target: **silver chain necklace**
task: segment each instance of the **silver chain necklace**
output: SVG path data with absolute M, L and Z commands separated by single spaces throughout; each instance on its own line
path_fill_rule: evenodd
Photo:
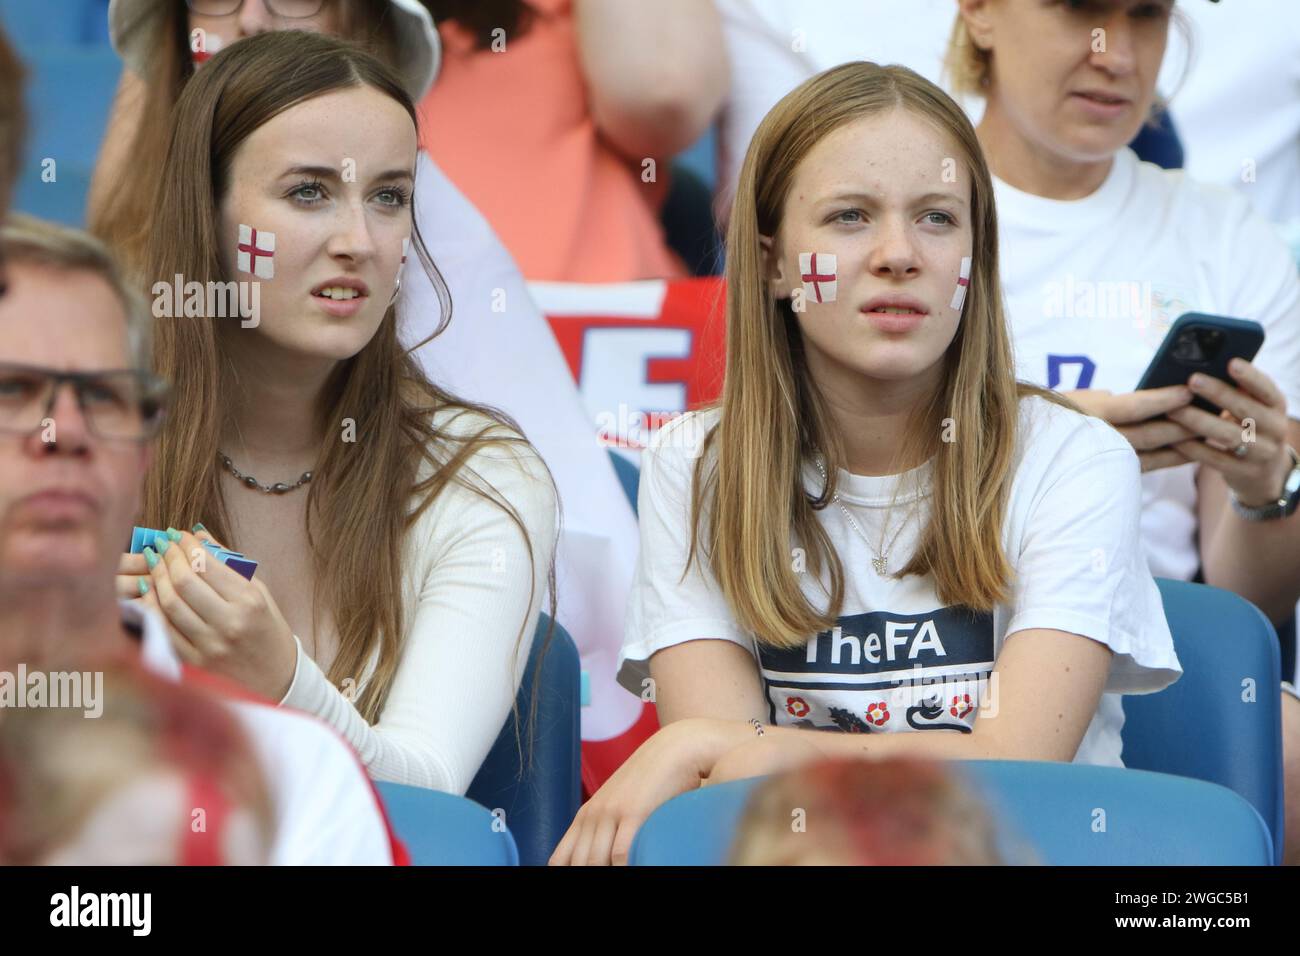
M 891 549 L 907 524 L 907 519 L 915 509 L 915 501 L 886 548 L 883 543 L 888 523 L 888 514 L 882 523 L 881 544 L 880 548 L 873 547 L 870 540 L 849 511 L 841 501 L 838 491 L 833 494 L 832 500 L 840 509 L 849 523 L 873 552 L 872 565 L 878 575 L 887 576 L 888 570 L 888 549 Z M 819 460 L 813 459 L 825 482 L 829 483 L 825 469 Z
M 228 456 L 218 450 L 218 456 L 223 466 L 237 479 L 248 487 L 257 489 L 265 493 L 281 495 L 293 491 L 312 480 L 312 471 L 305 471 L 293 485 L 278 482 L 270 486 L 259 483 L 253 476 L 244 474 L 239 471 Z

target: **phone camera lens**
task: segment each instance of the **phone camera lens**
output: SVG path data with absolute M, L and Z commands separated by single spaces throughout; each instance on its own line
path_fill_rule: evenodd
M 1199 340 L 1194 330 L 1185 330 L 1178 335 L 1173 351 L 1173 356 L 1177 361 L 1193 364 L 1200 364 L 1204 362 L 1204 354 Z
M 1223 345 L 1225 336 L 1222 330 L 1206 328 L 1197 329 L 1200 347 L 1207 361 L 1211 361 L 1217 356 Z

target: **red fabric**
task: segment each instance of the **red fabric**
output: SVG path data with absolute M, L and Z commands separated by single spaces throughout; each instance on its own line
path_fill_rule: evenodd
M 205 773 L 192 777 L 189 784 L 188 806 L 204 810 L 204 830 L 194 831 L 192 819 L 184 822 L 179 866 L 219 866 L 225 864 L 222 849 L 222 837 L 225 821 L 230 811 L 230 805 L 216 781 L 209 775 Z
M 182 662 L 182 683 L 202 687 L 220 696 L 269 707 L 278 706 L 268 699 L 227 678 Z M 410 854 L 397 836 L 391 824 L 385 806 L 368 774 L 353 749 L 340 737 L 369 786 L 376 802 L 388 837 L 394 866 L 411 866 Z M 338 736 L 331 726 L 320 722 Z
M 641 744 L 659 729 L 656 709 L 652 704 L 646 703 L 637 722 L 624 733 L 616 737 L 600 741 L 583 741 L 581 747 L 581 776 L 584 801 L 590 797 L 622 764 Z
M 568 363 L 575 382 L 582 383 L 583 345 L 588 330 L 598 328 L 626 328 L 635 332 L 648 328 L 680 328 L 691 332 L 692 351 L 687 358 L 648 357 L 645 363 L 645 383 L 684 383 L 686 387 L 686 405 L 689 410 L 712 401 L 720 395 L 725 369 L 725 280 L 721 277 L 704 277 L 669 281 L 659 315 L 650 321 L 640 317 L 624 317 L 616 314 L 571 316 L 549 311 L 547 319 Z M 687 409 L 665 409 L 661 411 L 683 411 Z

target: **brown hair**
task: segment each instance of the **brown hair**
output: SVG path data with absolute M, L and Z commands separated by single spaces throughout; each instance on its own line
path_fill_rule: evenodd
M 250 743 L 226 707 L 203 691 L 168 683 L 134 666 L 115 666 L 103 671 L 102 714 L 92 719 L 76 708 L 9 709 L 0 716 L 0 865 L 27 865 L 38 863 L 77 835 L 96 808 L 117 791 L 152 772 L 174 770 L 192 779 L 202 775 L 214 781 L 231 804 L 251 810 L 263 845 L 269 848 L 274 840 L 274 811 L 269 789 Z M 187 815 L 176 820 L 178 830 L 190 828 Z
M 500 30 L 510 39 L 516 39 L 527 33 L 537 13 L 525 0 L 421 0 L 438 25 L 444 22 L 454 22 L 474 36 L 475 49 L 486 50 L 490 48 L 495 38 L 495 31 Z
M 24 69 L 11 48 L 2 30 L 0 30 L 0 220 L 8 209 L 11 193 L 21 167 L 25 136 L 25 116 L 23 102 Z
M 730 862 L 734 865 L 853 865 L 857 866 L 926 865 L 999 865 L 1005 862 L 998 848 L 998 830 L 980 798 L 963 787 L 952 764 L 914 758 L 827 759 L 763 780 L 752 793 L 738 825 Z
M 170 117 L 184 87 L 196 71 L 191 58 L 187 8 L 184 0 L 160 0 L 156 3 L 139 5 L 140 17 L 126 26 L 126 33 L 144 32 L 148 41 L 140 46 L 153 52 L 143 82 L 143 100 L 129 152 L 130 161 L 111 171 L 115 175 L 111 188 L 102 191 L 88 212 L 88 230 L 108 244 L 130 271 L 142 270 L 149 240 L 147 226 L 157 199 L 157 186 L 171 131 Z M 386 63 L 395 64 L 398 41 L 390 0 L 325 0 L 342 4 L 341 34 L 376 54 Z
M 998 275 L 997 230 L 991 179 L 972 126 L 960 108 L 936 86 L 907 68 L 856 61 L 813 76 L 781 100 L 759 125 L 744 159 L 727 238 L 727 354 L 720 420 L 705 438 L 694 476 L 689 566 L 704 550 L 700 530 L 706 524 L 712 569 L 739 625 L 763 642 L 780 648 L 802 645 L 808 634 L 833 626 L 844 597 L 844 570 L 816 513 L 830 504 L 845 457 L 842 442 L 804 359 L 799 329 L 788 302 L 776 302 L 765 278 L 760 236 L 777 236 L 785 200 L 800 161 L 829 133 L 858 118 L 904 109 L 933 125 L 937 135 L 947 136 L 970 171 L 974 255 L 968 295 L 959 328 L 944 357 L 943 382 L 925 405 L 915 409 L 901 461 L 934 456 L 932 512 L 915 554 L 899 574 L 933 575 L 938 596 L 946 603 L 986 610 L 1005 598 L 1012 570 L 999 542 L 1012 472 L 1020 397 L 1032 393 L 1065 404 L 1051 392 L 1016 382 Z M 822 612 L 810 605 L 791 563 L 791 538 L 807 548 L 807 567 L 814 576 L 831 571 L 830 605 Z M 801 471 L 805 458 L 824 454 L 829 480 L 821 495 L 811 500 L 803 490 Z M 944 418 L 951 418 L 959 429 L 957 441 L 939 441 Z
M 316 607 L 328 601 L 339 633 L 339 649 L 327 675 L 334 684 L 363 675 L 374 651 L 379 651 L 375 672 L 355 704 L 371 724 L 378 718 L 400 661 L 405 627 L 401 582 L 404 535 L 452 480 L 501 507 L 519 528 L 533 561 L 530 536 L 515 508 L 472 470 L 466 461 L 480 449 L 492 445 L 532 452 L 515 423 L 499 411 L 462 400 L 429 382 L 411 353 L 399 343 L 395 307 L 390 305 L 376 334 L 355 357 L 339 363 L 323 391 L 317 423 L 330 435 L 345 416 L 355 420 L 355 442 L 326 441 L 308 491 L 307 528 L 316 574 Z M 254 130 L 293 105 L 331 91 L 367 85 L 394 99 L 416 123 L 414 105 L 395 76 L 380 61 L 347 42 L 317 34 L 283 30 L 250 37 L 219 52 L 185 88 L 174 115 L 174 130 L 162 172 L 145 276 L 223 281 L 216 244 L 217 211 L 236 149 Z M 221 490 L 218 445 L 231 403 L 222 400 L 235 387 L 220 342 L 230 323 L 212 318 L 161 322 L 155 332 L 155 370 L 172 384 L 175 410 L 161 434 L 157 461 L 146 480 L 143 523 L 157 528 L 203 521 L 215 537 L 235 547 Z M 413 204 L 411 246 L 433 281 L 445 308 L 436 336 L 450 320 L 450 299 L 421 239 Z M 457 427 L 434 428 L 434 411 L 460 408 Z M 455 437 L 469 412 L 488 422 L 466 437 Z M 553 556 L 548 567 L 553 625 L 555 601 Z

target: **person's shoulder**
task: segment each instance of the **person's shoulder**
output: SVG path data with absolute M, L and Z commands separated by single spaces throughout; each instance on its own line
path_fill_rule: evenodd
M 481 439 L 466 460 L 473 466 L 492 467 L 491 463 L 500 462 L 514 465 L 529 471 L 541 467 L 542 459 L 537 450 L 516 427 L 482 410 L 467 406 L 452 405 L 440 407 L 433 415 L 431 420 L 434 433 L 435 457 L 444 460 L 457 453 L 468 442 Z
M 1141 204 L 1155 202 L 1180 225 L 1187 228 L 1205 226 L 1215 228 L 1208 235 L 1220 235 L 1224 224 L 1250 219 L 1253 211 L 1249 201 L 1238 192 L 1226 186 L 1197 179 L 1183 169 L 1167 169 L 1149 161 L 1139 160 L 1131 150 L 1126 149 L 1120 152 L 1121 161 L 1130 161 L 1134 166 L 1133 194 L 1141 199 Z
M 721 417 L 721 407 L 716 404 L 704 408 L 683 413 L 664 424 L 652 437 L 643 456 L 679 468 L 686 464 L 693 464 L 702 454 L 707 436 L 719 425 Z
M 1104 420 L 1087 414 L 1061 401 L 1056 401 L 1043 391 L 1038 389 L 1022 394 L 1019 404 L 1019 444 L 1023 461 L 1037 460 L 1046 464 L 1069 465 L 1102 454 L 1113 453 L 1135 456 L 1131 445 L 1114 427 Z
M 457 473 L 450 475 L 424 516 L 427 525 L 434 515 L 450 511 L 465 517 L 465 508 L 476 513 L 481 508 L 499 510 L 480 493 L 503 497 L 531 523 L 542 523 L 552 520 L 559 496 L 552 475 L 540 453 L 515 427 L 482 410 L 465 406 L 445 406 L 433 414 L 432 460 L 423 461 L 419 474 L 421 482 L 432 477 L 436 469 L 446 467 L 473 442 Z
M 354 768 L 357 764 L 347 745 L 332 728 L 317 718 L 301 711 L 280 707 L 249 694 L 234 694 L 224 691 L 215 691 L 243 723 L 277 738 L 292 738 L 295 751 L 303 748 L 331 759 L 337 756 L 347 766 Z
M 348 744 L 329 726 L 314 716 L 295 710 L 278 707 L 271 703 L 223 694 L 225 703 L 248 731 L 258 747 L 270 756 L 271 772 L 300 778 L 322 778 L 327 775 L 332 779 L 364 778 L 364 771 Z
M 226 696 L 225 703 L 245 730 L 257 754 L 278 806 L 277 859 L 283 863 L 393 863 L 398 857 L 398 848 L 378 796 L 356 753 L 333 728 L 311 714 L 255 700 Z

